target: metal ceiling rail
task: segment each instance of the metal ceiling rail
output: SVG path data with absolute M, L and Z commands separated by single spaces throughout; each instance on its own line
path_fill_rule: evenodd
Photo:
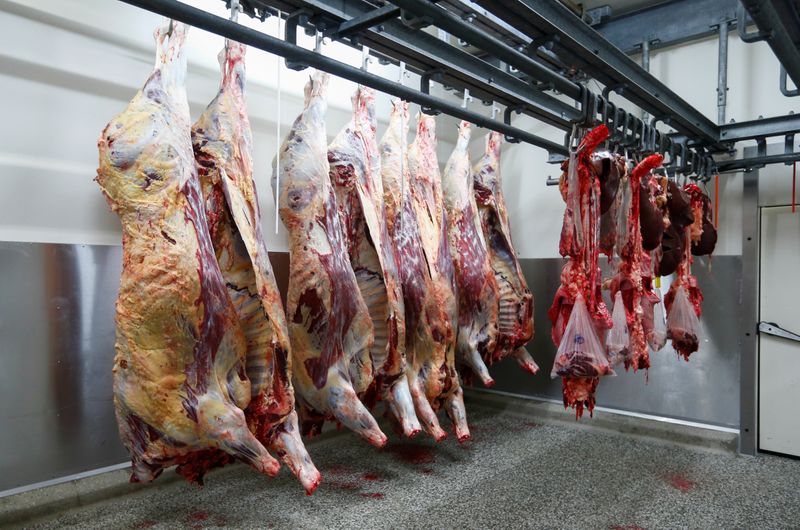
M 643 70 L 640 66 L 556 0 L 475 0 L 478 4 L 498 15 L 507 23 L 524 32 L 543 32 L 557 38 L 558 49 L 564 49 L 581 60 L 583 69 L 608 86 L 624 86 L 624 97 L 655 116 L 671 118 L 670 125 L 680 132 L 697 139 L 706 145 L 717 147 L 719 131 L 717 125 L 655 78 Z M 395 4 L 408 7 L 421 4 L 431 5 L 423 0 L 396 0 Z
M 502 41 L 428 0 L 392 0 L 392 3 L 400 7 L 409 13 L 429 20 L 436 26 L 473 45 L 501 60 L 514 66 L 521 72 L 540 82 L 549 83 L 555 89 L 574 99 L 580 99 L 582 92 L 581 86 L 561 75 Z
M 496 121 L 447 101 L 424 93 L 359 69 L 261 32 L 247 27 L 175 0 L 120 0 L 126 3 L 164 16 L 242 43 L 248 46 L 284 57 L 288 60 L 301 63 L 420 105 L 438 110 L 454 117 L 469 121 L 477 126 L 493 130 L 554 153 L 566 155 L 568 151 L 564 145 L 542 138 L 506 124 Z
M 767 118 L 762 118 L 755 120 L 738 122 L 724 125 L 720 127 L 720 139 L 725 142 L 733 142 L 770 137 L 791 135 L 800 132 L 800 114 L 790 114 L 790 115 Z
M 618 16 L 612 16 L 609 20 L 593 26 L 603 37 L 626 54 L 633 54 L 639 51 L 644 40 L 650 41 L 651 50 L 682 44 L 713 35 L 718 31 L 713 28 L 725 21 L 736 22 L 739 0 L 672 0 Z
M 439 70 L 437 81 L 460 88 L 468 88 L 471 94 L 482 99 L 493 100 L 508 106 L 521 107 L 524 113 L 531 115 L 544 122 L 565 130 L 571 128 L 571 121 L 579 119 L 581 114 L 578 109 L 532 86 L 514 75 L 483 60 L 428 33 L 410 28 L 398 20 L 385 20 L 379 27 L 368 27 L 356 36 L 359 43 L 369 46 L 372 50 L 393 59 L 405 61 L 410 69 L 420 74 Z M 284 0 L 293 9 L 304 9 L 317 18 L 323 17 L 325 24 L 346 24 L 350 21 L 365 19 L 375 10 L 374 6 L 360 0 L 349 0 L 345 2 L 332 2 L 324 0 Z M 267 9 L 269 3 L 265 0 L 249 0 L 249 3 Z
M 750 16 L 764 36 L 763 40 L 766 40 L 796 86 L 800 88 L 800 16 L 798 12 L 800 8 L 794 0 L 741 0 L 743 5 L 747 10 Z

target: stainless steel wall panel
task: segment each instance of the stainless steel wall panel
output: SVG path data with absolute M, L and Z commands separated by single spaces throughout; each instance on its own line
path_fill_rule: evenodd
M 739 381 L 740 335 L 737 331 L 740 325 L 741 256 L 718 256 L 708 262 L 707 258 L 696 259 L 693 271 L 705 296 L 701 321 L 703 336 L 700 350 L 692 355 L 688 363 L 680 359 L 668 343 L 659 353 L 651 353 L 652 367 L 648 374 L 627 372 L 621 367 L 617 369 L 618 376 L 602 378 L 597 395 L 597 402 L 600 406 L 735 428 L 739 425 Z M 560 379 L 550 379 L 550 372 L 556 349 L 550 338 L 550 324 L 546 314 L 558 286 L 563 259 L 522 259 L 521 264 L 535 300 L 535 338 L 527 347 L 543 370 L 534 378 L 524 372 L 512 361 L 503 361 L 489 369 L 497 382 L 495 390 L 556 400 L 562 400 Z M 666 292 L 669 281 L 662 284 L 662 291 Z
M 3 362 L 0 381 L 0 491 L 125 461 L 128 455 L 119 440 L 114 417 L 111 387 L 111 363 L 114 352 L 114 307 L 121 266 L 121 248 L 116 246 L 0 243 L 0 358 Z

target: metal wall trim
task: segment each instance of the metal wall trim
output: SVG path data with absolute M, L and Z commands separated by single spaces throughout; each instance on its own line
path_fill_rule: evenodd
M 742 345 L 740 361 L 740 434 L 739 453 L 747 455 L 755 455 L 757 451 L 758 430 L 758 340 L 756 331 L 759 318 L 759 275 L 760 241 L 759 188 L 759 169 L 744 173 L 743 179 L 742 212 L 742 271 L 741 294 L 741 341 Z M 745 148 L 745 156 L 754 156 L 758 148 Z

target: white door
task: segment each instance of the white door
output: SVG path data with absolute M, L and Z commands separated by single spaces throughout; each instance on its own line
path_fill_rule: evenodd
M 761 209 L 760 296 L 760 321 L 772 323 L 795 334 L 800 334 L 800 209 L 793 215 L 790 207 L 766 207 Z M 759 449 L 800 456 L 800 415 L 797 411 L 797 405 L 800 398 L 800 342 L 761 332 L 759 336 Z

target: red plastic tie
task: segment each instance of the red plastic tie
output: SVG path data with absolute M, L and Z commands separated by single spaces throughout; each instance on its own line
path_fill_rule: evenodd
M 796 213 L 796 162 L 794 162 L 793 165 L 792 191 L 792 213 Z
M 718 227 L 719 215 L 719 174 L 715 174 L 715 183 L 714 206 L 714 226 L 716 230 Z

